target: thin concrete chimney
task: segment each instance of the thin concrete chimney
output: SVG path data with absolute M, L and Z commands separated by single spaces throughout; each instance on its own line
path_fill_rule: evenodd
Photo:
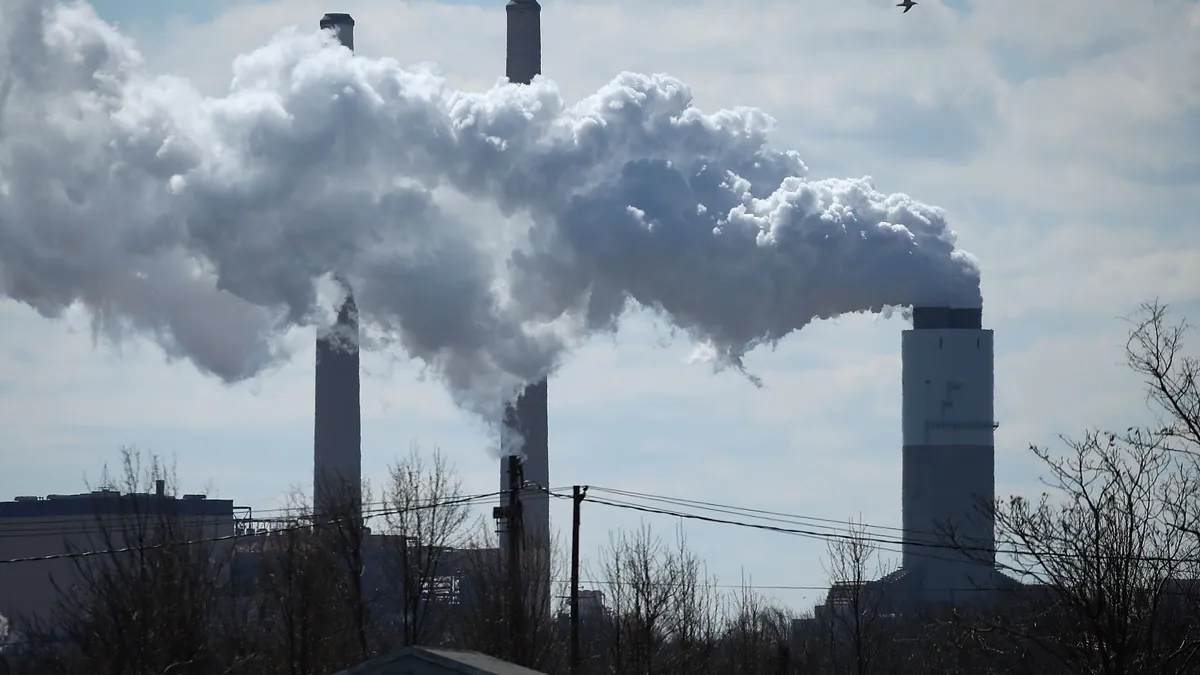
M 361 432 L 359 330 L 357 308 L 349 285 L 339 278 L 345 291 L 345 300 L 339 308 L 335 325 L 318 336 L 316 344 L 315 386 L 313 504 L 314 514 L 320 516 L 336 510 L 343 514 L 349 509 L 361 516 Z M 321 30 L 331 30 L 344 46 L 353 49 L 354 19 L 347 13 L 327 13 L 320 21 Z
M 550 488 L 548 453 L 548 382 L 544 379 L 526 387 L 515 402 L 506 412 L 502 434 L 503 447 L 512 445 L 509 439 L 519 438 L 524 457 L 522 467 L 524 480 L 532 486 L 522 491 L 522 530 L 528 539 L 533 539 L 548 561 L 550 529 L 549 496 L 543 491 Z M 529 84 L 541 71 L 541 7 L 537 0 L 509 0 L 507 7 L 506 76 L 512 83 Z M 510 480 L 505 461 L 500 466 L 502 505 L 507 505 Z

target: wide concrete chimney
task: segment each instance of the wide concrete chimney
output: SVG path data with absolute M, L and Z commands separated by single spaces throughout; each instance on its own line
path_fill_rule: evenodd
M 343 280 L 345 299 L 338 311 L 336 323 L 331 329 L 318 335 L 316 344 L 313 498 L 314 515 L 320 517 L 333 512 L 340 516 L 361 513 L 361 432 L 359 331 L 357 310 L 351 289 Z M 353 50 L 354 19 L 348 14 L 330 13 L 321 18 L 320 28 L 332 31 L 343 45 Z
M 518 438 L 523 456 L 523 479 L 534 486 L 522 491 L 522 530 L 535 551 L 539 551 L 548 565 L 550 550 L 549 498 L 541 488 L 548 489 L 550 485 L 548 454 L 548 382 L 543 380 L 527 386 L 506 413 L 502 433 L 502 443 L 506 448 L 514 445 L 513 440 Z M 506 76 L 512 83 L 529 84 L 541 71 L 541 7 L 537 0 L 510 0 L 507 4 Z M 510 481 L 506 461 L 500 463 L 501 488 L 504 492 L 500 503 L 507 506 Z
M 995 583 L 994 522 L 982 505 L 994 499 L 994 377 L 993 330 L 983 329 L 980 308 L 917 307 L 913 312 L 913 328 L 902 333 L 902 415 L 903 437 L 902 480 L 903 568 L 918 579 L 922 602 L 954 602 L 979 598 L 975 590 Z

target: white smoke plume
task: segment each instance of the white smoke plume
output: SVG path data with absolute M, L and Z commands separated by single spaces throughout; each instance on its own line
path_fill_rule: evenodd
M 702 113 L 684 83 L 664 75 L 621 74 L 591 97 L 568 105 L 548 79 L 523 87 L 501 83 L 485 92 L 455 91 L 433 72 L 353 55 L 326 34 L 293 30 L 234 62 L 231 87 L 224 97 L 204 97 L 186 81 L 148 72 L 134 46 L 84 4 L 17 0 L 17 11 L 6 11 L 0 62 L 0 292 L 53 318 L 75 304 L 85 306 L 102 335 L 150 334 L 165 350 L 230 383 L 246 379 L 288 358 L 286 332 L 319 320 L 317 285 L 335 271 L 354 288 L 362 322 L 386 349 L 401 348 L 440 378 L 463 407 L 492 416 L 520 384 L 547 375 L 589 334 L 613 329 L 631 304 L 652 308 L 729 366 L 757 345 L 773 343 L 817 318 L 926 303 L 978 306 L 981 300 L 976 259 L 959 249 L 940 209 L 876 189 L 869 178 L 810 180 L 798 155 L 768 145 L 772 119 L 753 107 Z M 447 203 L 465 200 L 520 217 L 500 222 L 460 216 Z

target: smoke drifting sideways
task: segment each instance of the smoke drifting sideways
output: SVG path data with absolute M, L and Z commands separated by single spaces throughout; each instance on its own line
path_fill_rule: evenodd
M 434 72 L 354 55 L 327 34 L 285 30 L 267 45 L 235 60 L 228 94 L 206 98 L 185 80 L 149 73 L 133 43 L 98 18 L 89 5 L 18 0 L 16 11 L 7 11 L 0 60 L 0 292 L 52 318 L 81 304 L 103 336 L 150 335 L 168 353 L 232 384 L 288 360 L 288 332 L 321 321 L 320 283 L 334 273 L 354 287 L 361 322 L 374 338 L 370 348 L 403 350 L 441 380 L 461 407 L 494 418 L 522 384 L 546 376 L 593 333 L 614 330 L 628 306 L 650 307 L 725 364 L 739 368 L 748 350 L 775 342 L 817 318 L 920 304 L 980 305 L 980 274 L 974 257 L 958 248 L 941 209 L 877 190 L 869 178 L 810 180 L 798 155 L 768 145 L 773 119 L 753 107 L 702 113 L 684 83 L 664 75 L 621 74 L 593 95 L 569 105 L 546 78 L 524 87 L 501 82 L 486 92 L 456 91 Z M 504 219 L 474 218 L 446 205 L 455 200 L 490 205 Z

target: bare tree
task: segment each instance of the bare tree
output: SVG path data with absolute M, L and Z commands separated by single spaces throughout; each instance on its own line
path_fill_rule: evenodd
M 612 673 L 698 673 L 708 671 L 718 651 L 722 628 L 722 607 L 716 589 L 715 579 L 708 575 L 701 561 L 688 547 L 681 527 L 674 547 L 668 546 L 645 525 L 637 533 L 610 535 L 610 543 L 600 556 L 600 574 L 605 582 L 611 611 L 605 653 L 600 659 L 605 671 Z
M 786 611 L 769 604 L 744 578 L 742 584 L 735 594 L 723 638 L 724 656 L 715 672 L 735 672 L 745 675 L 783 675 L 789 673 L 799 664 L 794 660 L 792 651 L 791 620 Z
M 156 455 L 148 455 L 145 466 L 140 451 L 122 449 L 120 475 L 112 477 L 105 468 L 101 490 L 90 495 L 95 514 L 90 524 L 65 541 L 70 556 L 54 578 L 58 599 L 50 616 L 32 620 L 18 671 L 61 674 L 103 672 L 153 675 L 222 672 L 227 666 L 248 660 L 251 655 L 225 650 L 227 631 L 237 631 L 239 618 L 224 584 L 230 559 L 228 542 L 215 541 L 217 522 L 183 511 L 180 501 L 169 498 L 176 485 L 174 474 Z
M 332 555 L 335 563 L 333 570 L 335 582 L 332 586 L 340 591 L 345 612 L 346 624 L 354 638 L 347 646 L 346 658 L 338 659 L 348 665 L 367 660 L 373 653 L 370 638 L 371 620 L 364 582 L 366 564 L 367 520 L 363 510 L 364 498 L 369 504 L 371 496 L 370 486 L 364 482 L 360 485 L 344 485 L 341 490 L 327 493 L 332 495 L 326 521 L 317 523 L 316 532 L 327 547 L 326 551 Z
M 994 628 L 1009 633 L 1017 650 L 1038 649 L 1046 663 L 1069 673 L 1183 673 L 1195 668 L 1200 647 L 1200 610 L 1195 579 L 1200 578 L 1200 544 L 1197 503 L 1200 460 L 1200 395 L 1197 391 L 1198 362 L 1182 353 L 1187 324 L 1168 325 L 1166 308 L 1157 303 L 1145 305 L 1134 321 L 1126 352 L 1131 369 L 1145 377 L 1149 399 L 1158 418 L 1150 429 L 1129 428 L 1122 432 L 1088 431 L 1081 439 L 1064 439 L 1067 451 L 1058 453 L 1034 445 L 1031 449 L 1048 473 L 1043 480 L 1049 491 L 1033 502 L 1018 496 L 989 505 L 997 530 L 998 566 L 1026 584 L 1011 589 Z
M 318 535 L 303 495 L 293 494 L 290 512 L 272 522 L 273 526 L 256 535 L 242 552 L 243 559 L 255 561 L 257 572 L 254 585 L 249 591 L 254 617 L 254 639 L 264 655 L 262 672 L 283 675 L 313 675 L 330 672 L 335 664 L 346 665 L 337 656 L 337 645 L 333 644 L 346 627 L 341 601 L 343 594 L 337 587 L 337 560 L 326 544 L 329 538 Z
M 463 498 L 461 480 L 437 447 L 427 464 L 415 444 L 406 457 L 398 461 L 390 468 L 388 485 L 384 496 L 386 529 L 385 536 L 380 538 L 384 564 L 391 587 L 384 593 L 385 601 L 399 610 L 394 622 L 398 624 L 402 647 L 439 640 L 444 632 L 447 615 L 444 607 L 455 600 L 459 563 L 458 551 L 464 545 L 470 510 Z
M 563 577 L 562 556 L 556 541 L 551 540 L 549 560 L 541 555 L 523 555 L 518 593 L 523 599 L 519 608 L 513 608 L 508 561 L 502 556 L 499 541 L 489 522 L 481 520 L 465 548 L 458 553 L 455 565 L 460 585 L 459 598 L 453 607 L 447 635 L 449 643 L 458 648 L 476 650 L 499 658 L 513 660 L 515 654 L 523 655 L 524 665 L 545 672 L 560 672 L 565 665 L 564 639 L 551 607 L 541 600 L 554 597 Z M 523 545 L 523 552 L 547 550 L 541 542 L 528 540 Z M 520 613 L 518 621 L 523 628 L 520 636 L 510 635 L 515 611 Z M 522 640 L 520 645 L 513 645 L 513 639 Z
M 886 565 L 880 558 L 878 548 L 871 542 L 869 533 L 861 521 L 850 520 L 845 536 L 830 539 L 827 544 L 829 558 L 826 569 L 831 586 L 825 606 L 821 608 L 821 622 L 828 634 L 829 656 L 835 672 L 865 675 L 879 671 L 879 664 L 890 641 L 887 637 L 885 607 L 886 584 L 870 582 L 883 579 L 896 568 Z

